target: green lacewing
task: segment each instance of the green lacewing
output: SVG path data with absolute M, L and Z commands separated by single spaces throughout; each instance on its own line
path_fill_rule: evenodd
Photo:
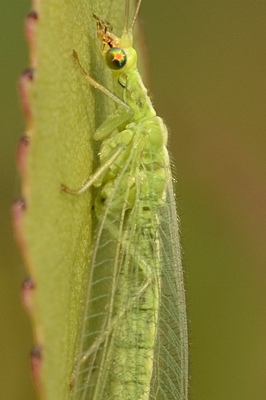
M 141 4 L 138 0 L 134 16 L 129 25 L 129 0 L 126 0 L 124 29 L 120 38 L 113 34 L 111 24 L 94 15 L 98 34 L 107 68 L 111 70 L 123 93 L 122 99 L 89 76 L 83 68 L 75 51 L 73 56 L 76 66 L 90 84 L 115 102 L 116 109 L 95 132 L 94 139 L 100 143 L 99 166 L 80 189 L 74 190 L 62 184 L 62 190 L 71 194 L 81 194 L 93 186 L 99 189 L 94 204 L 98 224 L 91 254 L 87 293 L 84 309 L 84 319 L 74 366 L 71 377 L 71 398 L 85 400 L 140 400 L 161 399 L 186 400 L 188 396 L 188 347 L 186 309 L 179 237 L 179 227 L 173 190 L 169 156 L 167 150 L 167 129 L 161 118 L 157 116 L 137 68 L 137 53 L 133 47 L 133 27 Z

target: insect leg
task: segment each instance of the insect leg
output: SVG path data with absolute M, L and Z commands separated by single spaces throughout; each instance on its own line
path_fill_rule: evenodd
M 108 159 L 102 164 L 82 187 L 78 189 L 77 190 L 68 188 L 66 185 L 62 184 L 61 186 L 61 190 L 69 194 L 76 195 L 80 195 L 82 194 L 92 186 L 99 178 L 101 176 L 104 174 L 117 158 L 124 150 L 126 147 L 125 143 L 120 143 L 111 153 Z

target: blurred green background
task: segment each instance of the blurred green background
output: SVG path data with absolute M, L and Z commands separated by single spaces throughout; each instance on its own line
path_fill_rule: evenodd
M 143 0 L 142 11 L 150 62 L 152 96 L 159 115 L 164 118 L 171 132 L 170 147 L 176 169 L 177 198 L 182 224 L 182 235 L 190 327 L 191 375 L 191 400 L 266 400 L 266 246 L 265 241 L 266 219 L 266 74 L 266 2 L 257 0 L 216 1 L 178 0 Z M 24 130 L 24 123 L 18 100 L 16 84 L 20 74 L 28 64 L 28 54 L 23 32 L 23 21 L 32 4 L 25 0 L 15 4 L 1 0 L 0 20 L 1 62 L 0 175 L 1 181 L 0 236 L 0 296 L 1 318 L 0 341 L 0 398 L 7 400 L 32 400 L 36 398 L 30 379 L 28 353 L 33 343 L 29 318 L 20 303 L 20 283 L 27 274 L 13 240 L 10 218 L 10 205 L 19 195 L 19 178 L 16 173 L 15 158 L 17 143 Z

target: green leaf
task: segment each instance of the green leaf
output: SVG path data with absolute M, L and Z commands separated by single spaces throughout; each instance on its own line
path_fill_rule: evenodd
M 69 382 L 74 363 L 77 342 L 82 319 L 82 310 L 88 273 L 91 238 L 91 199 L 89 191 L 81 196 L 71 196 L 61 192 L 60 187 L 63 183 L 72 188 L 79 188 L 90 175 L 97 150 L 93 144 L 92 135 L 109 114 L 113 106 L 105 96 L 89 86 L 74 64 L 71 55 L 74 48 L 77 52 L 81 63 L 86 71 L 99 82 L 112 90 L 112 81 L 102 59 L 101 50 L 92 13 L 96 14 L 114 24 L 115 31 L 121 32 L 124 19 L 124 0 L 74 0 L 70 1 L 56 0 L 39 0 L 36 5 L 37 18 L 32 15 L 26 20 L 26 29 L 31 49 L 31 60 L 34 71 L 33 81 L 22 84 L 22 101 L 27 119 L 26 133 L 30 139 L 28 155 L 21 149 L 23 169 L 22 190 L 26 203 L 26 209 L 22 221 L 23 251 L 31 275 L 37 288 L 29 293 L 31 305 L 30 310 L 33 320 L 36 342 L 41 348 L 41 359 L 40 370 L 36 366 L 35 377 L 40 382 L 39 389 L 42 399 L 68 399 L 70 394 Z

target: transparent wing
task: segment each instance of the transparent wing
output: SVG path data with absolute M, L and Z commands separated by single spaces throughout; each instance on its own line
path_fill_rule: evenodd
M 154 193 L 153 186 L 157 184 L 151 178 L 155 171 L 148 170 L 141 164 L 142 140 L 131 147 L 131 151 L 122 171 L 115 182 L 114 189 L 107 202 L 103 204 L 99 201 L 98 207 L 102 207 L 102 211 L 97 211 L 101 216 L 93 248 L 80 348 L 73 373 L 73 399 L 92 400 L 110 400 L 187 399 L 186 387 L 187 373 L 181 371 L 187 371 L 187 356 L 185 304 L 176 211 L 170 172 L 169 170 L 166 196 L 158 201 Z M 149 187 L 148 195 L 143 196 L 143 177 L 146 174 Z M 134 185 L 129 177 L 135 176 Z M 134 196 L 134 206 L 129 206 Z
M 114 352 L 121 347 L 121 338 L 116 339 L 118 327 L 125 326 L 125 336 L 132 323 L 128 319 L 128 315 L 140 297 L 142 283 L 136 283 L 136 274 L 134 270 L 135 260 L 139 256 L 135 241 L 137 234 L 137 225 L 132 222 L 137 220 L 137 208 L 128 211 L 128 200 L 131 194 L 128 176 L 135 173 L 137 153 L 139 154 L 138 143 L 130 153 L 119 177 L 116 180 L 113 191 L 106 203 L 101 204 L 101 198 L 97 202 L 97 212 L 100 216 L 91 256 L 87 295 L 84 310 L 84 318 L 78 353 L 76 357 L 76 364 L 72 374 L 72 399 L 109 399 L 112 385 L 113 379 Z M 119 371 L 119 380 L 124 381 L 121 377 L 122 371 Z M 129 285 L 132 280 L 134 285 Z
M 187 330 L 186 307 L 185 295 L 182 270 L 178 220 L 171 176 L 170 175 L 167 187 L 167 193 L 165 205 L 157 210 L 160 220 L 160 228 L 161 272 L 161 293 L 158 324 L 158 332 L 154 360 L 154 365 L 150 399 L 163 400 L 186 400 L 188 397 L 187 389 L 188 385 L 188 353 Z

